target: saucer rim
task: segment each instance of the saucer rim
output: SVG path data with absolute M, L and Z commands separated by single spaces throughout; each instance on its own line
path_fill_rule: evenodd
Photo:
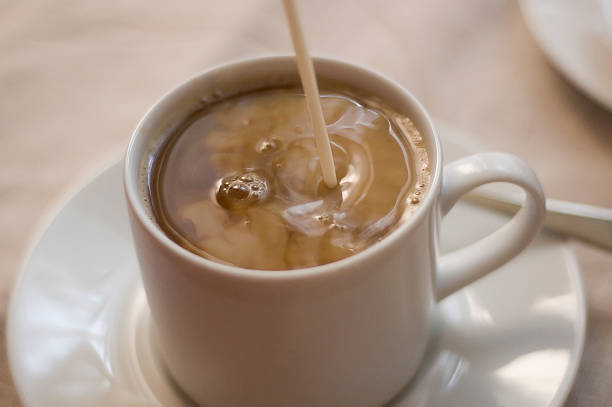
M 19 255 L 17 271 L 10 289 L 5 316 L 5 334 L 7 359 L 11 381 L 20 401 L 25 407 L 29 407 L 19 385 L 15 372 L 16 361 L 13 360 L 15 356 L 15 329 L 15 303 L 17 294 L 21 289 L 28 265 L 36 249 L 47 231 L 63 209 L 87 187 L 99 177 L 117 165 L 121 165 L 125 154 L 125 147 L 121 146 L 113 149 L 94 162 L 82 173 L 72 179 L 46 207 L 42 214 L 38 216 L 34 228 Z
M 106 155 L 95 163 L 82 175 L 77 177 L 48 207 L 44 214 L 40 216 L 36 226 L 21 257 L 20 265 L 11 290 L 6 313 L 6 344 L 9 372 L 20 401 L 27 407 L 33 407 L 26 403 L 27 397 L 23 392 L 15 373 L 16 357 L 15 349 L 16 334 L 15 299 L 22 286 L 29 262 L 44 234 L 66 206 L 88 186 L 99 177 L 114 167 L 122 165 L 124 152 L 117 149 Z M 568 397 L 576 378 L 583 356 L 587 325 L 586 310 L 586 295 L 580 268 L 575 254 L 568 244 L 568 239 L 560 236 L 559 247 L 565 259 L 569 276 L 569 280 L 577 299 L 575 327 L 575 342 L 572 352 L 571 359 L 566 369 L 565 374 L 548 407 L 561 407 Z
M 567 400 L 575 382 L 579 368 L 583 358 L 587 327 L 587 313 L 586 294 L 584 286 L 584 282 L 579 264 L 575 254 L 568 244 L 569 239 L 565 237 L 563 245 L 563 253 L 566 258 L 567 268 L 573 272 L 570 273 L 570 280 L 577 290 L 577 310 L 578 312 L 576 321 L 577 335 L 577 340 L 572 351 L 572 358 L 567 368 L 565 376 L 560 384 L 556 394 L 551 401 L 549 407 L 561 407 Z

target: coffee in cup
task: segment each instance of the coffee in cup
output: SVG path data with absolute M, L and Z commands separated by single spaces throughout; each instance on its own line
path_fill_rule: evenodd
M 320 168 L 312 129 L 303 92 L 298 88 L 269 88 L 240 94 L 206 104 L 193 113 L 170 133 L 160 147 L 152 152 L 147 173 L 150 201 L 155 219 L 168 236 L 185 248 L 207 259 L 250 269 L 279 270 L 317 266 L 345 258 L 379 242 L 417 209 L 428 188 L 430 172 L 428 153 L 419 132 L 410 119 L 383 102 L 347 89 L 330 89 L 323 92 L 321 102 L 330 137 L 339 186 L 331 189 L 325 186 Z

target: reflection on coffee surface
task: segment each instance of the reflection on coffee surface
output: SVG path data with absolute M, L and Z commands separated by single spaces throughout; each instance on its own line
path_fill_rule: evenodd
M 149 191 L 154 214 L 161 228 L 180 245 L 201 256 L 219 262 L 252 269 L 277 270 L 301 268 L 329 263 L 354 254 L 379 241 L 416 210 L 429 186 L 430 172 L 427 152 L 420 134 L 409 119 L 383 104 L 337 92 L 322 92 L 322 106 L 330 137 L 339 186 L 328 190 L 323 181 L 304 97 L 299 89 L 270 89 L 235 96 L 207 106 L 190 116 L 152 157 L 153 164 L 149 176 Z

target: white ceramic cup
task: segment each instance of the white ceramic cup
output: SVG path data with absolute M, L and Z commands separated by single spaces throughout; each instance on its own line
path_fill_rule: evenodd
M 149 215 L 141 176 L 149 154 L 178 122 L 201 106 L 202 100 L 263 87 L 300 83 L 293 57 L 267 57 L 217 67 L 196 75 L 162 97 L 148 112 L 136 128 L 127 152 L 124 179 L 133 236 L 162 356 L 174 379 L 192 399 L 204 406 L 276 406 L 339 407 L 380 406 L 401 390 L 417 370 L 428 340 L 431 313 L 437 302 L 501 265 L 522 251 L 538 232 L 544 216 L 545 199 L 535 174 L 519 158 L 503 153 L 476 154 L 443 167 L 441 144 L 430 117 L 414 96 L 398 84 L 368 69 L 331 59 L 314 59 L 318 81 L 339 83 L 380 98 L 411 118 L 423 137 L 430 155 L 432 178 L 430 188 L 415 215 L 380 242 L 349 258 L 312 268 L 276 272 L 246 269 L 212 262 L 187 251 L 168 238 Z M 524 206 L 507 224 L 489 236 L 465 248 L 440 256 L 438 252 L 440 221 L 462 195 L 479 185 L 492 182 L 510 182 L 527 191 Z

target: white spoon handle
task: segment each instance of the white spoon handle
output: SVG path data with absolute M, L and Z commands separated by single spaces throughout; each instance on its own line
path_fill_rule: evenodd
M 612 209 L 587 205 L 571 202 L 547 199 L 546 204 L 546 215 L 544 223 L 544 227 L 552 231 L 581 239 L 612 251 Z M 466 196 L 470 201 L 480 205 L 508 213 L 513 213 L 521 207 L 522 198 L 514 194 L 505 194 L 479 191 Z

